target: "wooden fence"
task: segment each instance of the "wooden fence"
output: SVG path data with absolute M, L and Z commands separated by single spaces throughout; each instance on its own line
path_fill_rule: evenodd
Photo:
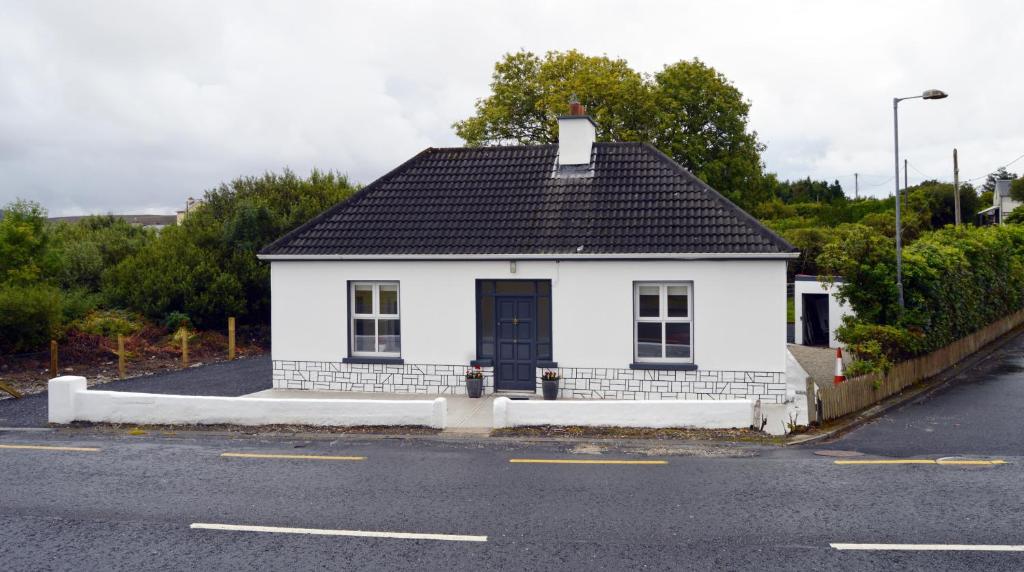
M 861 410 L 897 393 L 914 384 L 939 374 L 1003 335 L 1024 323 L 1024 309 L 990 324 L 978 331 L 929 354 L 895 364 L 886 374 L 870 374 L 850 379 L 838 385 L 817 389 L 820 421 L 828 421 Z

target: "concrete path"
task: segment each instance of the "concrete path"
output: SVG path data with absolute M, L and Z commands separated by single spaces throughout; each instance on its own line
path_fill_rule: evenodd
M 792 356 L 798 361 L 800 365 L 817 384 L 822 387 L 830 386 L 834 382 L 836 349 L 834 348 L 788 344 L 788 349 Z M 848 364 L 851 360 L 851 356 L 843 353 L 844 364 Z
M 358 392 L 320 391 L 275 389 L 270 389 L 247 395 L 245 397 L 297 399 L 349 399 L 372 400 L 432 400 L 443 396 L 447 402 L 447 427 L 444 433 L 488 435 L 493 426 L 493 394 L 471 399 L 465 396 L 410 394 L 402 393 Z

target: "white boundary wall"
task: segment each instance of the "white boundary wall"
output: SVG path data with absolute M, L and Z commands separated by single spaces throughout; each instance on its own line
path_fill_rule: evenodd
M 230 424 L 252 426 L 282 424 L 329 426 L 361 426 L 416 425 L 442 429 L 446 427 L 447 403 L 443 397 L 431 401 L 413 400 L 281 399 L 169 395 L 87 390 L 85 377 L 64 376 L 49 380 L 49 422 L 54 423 L 68 423 L 75 421 L 145 424 Z
M 613 426 L 655 428 L 681 427 L 696 428 L 746 428 L 754 424 L 755 402 L 751 400 L 722 400 L 614 401 L 610 400 L 588 401 L 521 401 L 500 397 L 494 400 L 493 417 L 494 428 L 543 425 Z

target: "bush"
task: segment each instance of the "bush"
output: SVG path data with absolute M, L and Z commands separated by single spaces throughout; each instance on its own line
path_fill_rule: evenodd
M 97 293 L 88 291 L 87 289 L 73 289 L 75 290 L 64 291 L 62 299 L 62 315 L 64 324 L 69 324 L 82 319 L 91 312 L 95 310 L 100 306 L 101 296 Z
M 61 298 L 60 291 L 54 287 L 42 285 L 32 286 L 12 286 L 0 287 L 0 351 L 12 353 L 40 350 L 44 348 L 49 340 L 58 335 L 61 322 Z
M 140 330 L 143 324 L 138 318 L 123 310 L 98 310 L 90 313 L 74 325 L 76 329 L 85 333 L 111 338 L 120 335 L 130 335 Z
M 178 311 L 174 311 L 167 315 L 164 320 L 164 324 L 167 329 L 172 332 L 176 332 L 183 327 L 187 327 L 191 325 L 188 315 Z
M 903 258 L 905 309 L 901 312 L 897 305 L 893 246 L 885 239 L 881 240 L 862 230 L 844 229 L 842 239 L 827 247 L 818 261 L 831 272 L 843 276 L 845 281 L 839 286 L 839 296 L 849 302 L 856 315 L 846 320 L 836 334 L 869 368 L 882 369 L 895 362 L 936 350 L 970 334 L 1024 306 L 1024 226 L 1005 225 L 979 228 L 967 226 L 950 227 L 926 233 L 904 249 Z

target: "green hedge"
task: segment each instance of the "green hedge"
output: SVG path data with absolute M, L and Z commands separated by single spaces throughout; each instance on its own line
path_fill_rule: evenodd
M 859 225 L 845 225 L 837 229 L 838 239 L 826 247 L 818 261 L 824 273 L 844 276 L 838 293 L 849 301 L 856 315 L 846 320 L 836 334 L 866 364 L 867 369 L 884 369 L 891 363 L 936 350 L 1024 307 L 1024 227 L 1013 225 L 986 227 L 951 227 L 924 233 L 903 251 L 905 310 L 900 312 L 897 304 L 895 274 L 895 253 L 893 241 Z

